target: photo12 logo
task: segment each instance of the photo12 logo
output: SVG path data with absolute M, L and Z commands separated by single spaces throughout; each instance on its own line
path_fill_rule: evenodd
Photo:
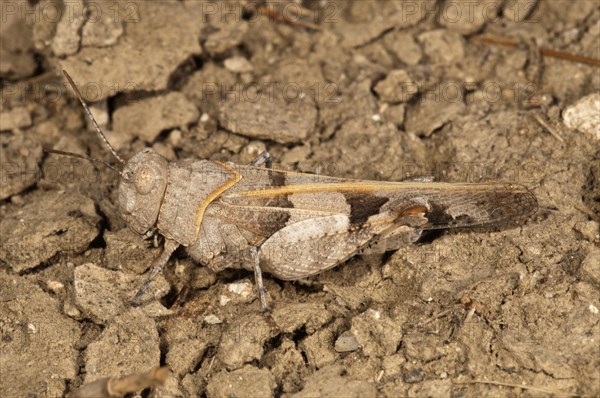
M 111 170 L 91 162 L 61 155 L 54 157 L 45 160 L 39 167 L 33 167 L 27 162 L 10 161 L 0 162 L 0 184 L 7 184 L 17 178 L 21 179 L 23 182 L 44 180 L 45 182 L 54 183 L 65 184 L 84 181 L 96 184 L 102 181 L 110 182 L 118 180 L 118 174 Z
M 62 20 L 63 21 L 73 22 L 79 19 L 85 19 L 89 23 L 94 23 L 107 18 L 116 23 L 134 23 L 139 21 L 139 5 L 135 2 L 126 2 L 108 1 L 102 2 L 65 0 L 60 2 L 46 1 L 33 2 L 29 1 L 0 1 L 0 14 L 2 23 L 6 23 L 13 18 L 17 18 L 26 23 L 36 23 L 43 22 L 56 23 Z
M 9 99 L 16 101 L 24 102 L 28 100 L 35 101 L 52 103 L 61 100 L 65 95 L 70 99 L 78 99 L 71 90 L 65 90 L 64 84 L 59 81 L 47 80 L 49 81 L 31 82 L 20 82 L 12 84 L 6 84 L 1 93 L 1 100 L 5 101 Z M 78 89 L 80 90 L 85 100 L 92 103 L 117 95 L 118 93 L 137 92 L 139 85 L 135 82 L 87 82 L 82 84 L 77 84 Z M 137 100 L 128 98 L 127 102 L 132 103 Z
M 307 9 L 294 2 L 274 1 L 262 2 L 264 1 L 245 1 L 215 2 L 203 1 L 202 6 L 203 22 L 214 20 L 224 23 L 240 22 L 242 19 L 249 23 L 256 23 L 263 20 L 282 20 L 292 24 L 304 24 L 308 23 L 313 24 L 319 23 L 326 24 L 331 24 L 339 22 L 338 15 L 340 14 L 339 5 L 333 2 L 321 2 L 313 9 Z
M 284 100 L 289 103 L 299 102 L 306 97 L 312 98 L 319 103 L 339 103 L 340 101 L 338 86 L 334 83 L 322 83 L 316 82 L 306 86 L 296 82 L 289 82 L 267 81 L 269 82 L 230 85 L 213 82 L 203 82 L 201 88 L 201 96 L 204 98 L 211 97 L 215 97 L 223 101 L 243 102 L 256 103 L 261 101 L 274 102 L 279 98 Z

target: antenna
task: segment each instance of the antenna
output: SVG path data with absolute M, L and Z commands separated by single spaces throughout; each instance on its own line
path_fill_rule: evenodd
M 113 155 L 121 164 L 125 163 L 124 161 L 118 154 L 109 142 L 102 131 L 84 100 L 82 95 L 69 74 L 64 69 L 63 72 L 77 96 L 79 100 L 92 122 L 100 138 L 104 143 L 109 150 Z M 87 158 L 83 157 L 85 159 L 92 160 Z M 73 153 L 69 155 L 74 155 Z
M 51 153 L 68 156 L 74 157 L 95 162 L 100 163 L 104 165 L 118 173 L 121 174 L 121 172 L 116 168 L 110 164 L 102 160 L 84 156 L 76 153 L 68 152 L 59 150 L 51 149 L 44 148 L 43 151 L 47 153 Z

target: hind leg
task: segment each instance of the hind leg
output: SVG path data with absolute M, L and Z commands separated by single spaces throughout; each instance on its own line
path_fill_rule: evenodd
M 252 246 L 245 246 L 245 247 L 222 253 L 206 264 L 208 268 L 215 272 L 221 271 L 225 269 L 245 269 L 254 272 L 255 286 L 256 286 L 261 308 L 261 312 L 266 312 L 269 310 L 266 298 L 266 290 L 264 286 L 262 275 L 262 270 L 260 266 L 260 249 Z
M 265 290 L 262 277 L 262 272 L 260 266 L 260 256 L 259 249 L 252 247 L 250 251 L 254 261 L 253 264 L 253 268 L 255 279 L 255 284 L 257 289 L 260 302 L 261 306 L 261 312 L 265 312 L 269 311 L 266 300 L 265 294 Z
M 271 169 L 272 167 L 272 158 L 269 152 L 267 151 L 262 151 L 251 163 L 250 161 L 250 166 L 254 166 L 256 167 L 263 166 L 263 165 L 267 168 Z

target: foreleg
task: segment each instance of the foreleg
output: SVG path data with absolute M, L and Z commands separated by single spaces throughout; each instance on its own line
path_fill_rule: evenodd
M 155 277 L 159 274 L 167 263 L 172 253 L 176 250 L 179 245 L 176 241 L 169 239 L 165 239 L 165 242 L 163 251 L 154 261 L 152 265 L 150 273 L 148 277 L 134 297 L 131 302 L 131 305 L 135 307 L 139 305 L 139 301 L 141 297 L 145 292 L 147 288 Z

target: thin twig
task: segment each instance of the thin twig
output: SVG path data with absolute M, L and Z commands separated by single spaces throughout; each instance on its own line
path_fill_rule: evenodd
M 285 22 L 293 26 L 311 29 L 314 30 L 321 30 L 321 27 L 315 24 L 303 21 L 299 19 L 295 20 L 290 17 L 270 8 L 262 6 L 257 8 L 253 6 L 249 9 L 260 15 L 266 16 L 274 20 L 281 21 Z
M 565 397 L 577 396 L 578 394 L 562 392 L 538 387 L 518 384 L 501 382 L 497 381 L 479 380 L 471 380 L 473 381 L 461 382 L 456 382 L 453 384 L 484 384 L 500 386 L 517 388 L 545 393 L 546 394 L 552 394 Z
M 450 312 L 450 309 L 447 310 L 445 310 L 437 314 L 418 324 L 416 325 L 419 326 L 419 327 L 427 325 L 429 323 L 446 315 Z
M 564 140 L 560 134 L 544 120 L 538 112 L 534 112 L 533 115 L 534 119 L 543 127 L 554 137 L 562 143 L 564 143 Z
M 475 313 L 476 312 L 475 308 L 470 308 L 463 322 L 463 324 L 465 324 L 469 322 L 472 317 Z
M 542 55 L 554 58 L 567 60 L 594 66 L 600 66 L 600 60 L 594 58 L 551 49 L 542 47 L 540 47 L 539 51 Z M 486 37 L 479 35 L 472 35 L 467 37 L 472 40 L 484 43 L 513 48 L 519 48 L 519 43 L 511 40 L 494 37 Z

